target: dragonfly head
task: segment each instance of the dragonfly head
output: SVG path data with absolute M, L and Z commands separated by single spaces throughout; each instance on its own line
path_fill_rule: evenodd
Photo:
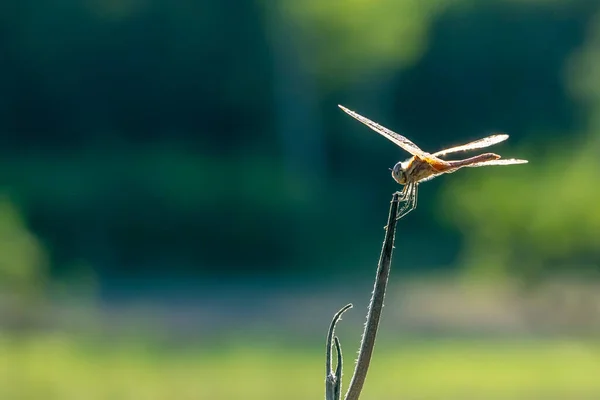
M 402 162 L 398 162 L 391 170 L 391 174 L 394 180 L 398 183 L 404 186 L 407 182 L 405 170 L 402 164 Z

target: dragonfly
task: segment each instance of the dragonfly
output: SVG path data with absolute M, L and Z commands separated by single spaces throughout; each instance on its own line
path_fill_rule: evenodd
M 418 187 L 420 183 L 430 180 L 440 175 L 455 172 L 464 167 L 479 167 L 493 165 L 508 165 L 529 163 L 525 159 L 501 159 L 501 156 L 493 153 L 485 153 L 470 158 L 458 160 L 444 160 L 440 158 L 449 154 L 484 148 L 505 141 L 510 136 L 506 134 L 496 134 L 465 144 L 441 150 L 434 153 L 425 152 L 407 138 L 384 127 L 357 113 L 339 104 L 339 106 L 343 111 L 383 136 L 412 155 L 408 160 L 398 162 L 390 169 L 393 179 L 399 184 L 404 186 L 402 191 L 398 192 L 400 201 L 404 203 L 396 215 L 397 220 L 405 216 L 416 208 L 417 202 Z

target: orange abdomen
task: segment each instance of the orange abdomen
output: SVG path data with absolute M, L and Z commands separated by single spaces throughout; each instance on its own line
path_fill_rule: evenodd
M 502 158 L 498 155 L 493 153 L 483 153 L 485 154 L 478 155 L 467 159 L 461 160 L 448 161 L 448 163 L 452 169 L 454 168 L 458 168 L 466 166 L 473 164 L 487 161 L 496 160 Z

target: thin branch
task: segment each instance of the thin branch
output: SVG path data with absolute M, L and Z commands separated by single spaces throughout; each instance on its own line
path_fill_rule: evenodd
M 342 370 L 342 358 L 341 347 L 338 338 L 334 336 L 335 326 L 340 319 L 343 313 L 352 307 L 352 304 L 348 304 L 336 313 L 331 322 L 327 337 L 326 350 L 326 400 L 339 400 L 340 398 L 342 380 L 341 382 Z M 334 339 L 337 355 L 337 365 L 335 373 L 332 368 L 332 348 Z
M 376 335 L 383 306 L 384 298 L 389 275 L 395 236 L 399 198 L 399 193 L 395 192 L 392 198 L 384 242 L 379 262 L 373 291 L 368 310 L 367 318 L 355 370 L 351 380 L 345 400 L 358 400 L 364 384 L 375 344 Z
M 336 400 L 340 400 L 341 398 L 342 383 L 343 363 L 343 359 L 340 342 L 337 336 L 335 336 L 334 341 L 336 349 L 337 357 L 337 365 L 335 374 L 336 378 L 336 386 L 334 395 Z

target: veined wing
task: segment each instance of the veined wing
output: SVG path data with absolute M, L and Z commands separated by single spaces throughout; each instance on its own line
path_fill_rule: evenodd
M 351 116 L 369 127 L 411 154 L 415 156 L 419 156 L 423 158 L 431 158 L 430 154 L 423 151 L 415 144 L 405 137 L 390 130 L 344 107 L 345 106 L 338 105 L 342 110 Z
M 480 139 L 466 144 L 442 150 L 432 154 L 434 156 L 441 156 L 452 153 L 471 150 L 475 149 L 484 148 L 501 142 L 508 139 L 509 135 L 505 134 L 497 134 L 491 136 Z
M 516 159 L 499 159 L 497 160 L 491 160 L 474 163 L 469 165 L 465 165 L 465 167 L 478 167 L 492 165 L 506 165 L 521 164 L 528 163 L 528 160 Z

